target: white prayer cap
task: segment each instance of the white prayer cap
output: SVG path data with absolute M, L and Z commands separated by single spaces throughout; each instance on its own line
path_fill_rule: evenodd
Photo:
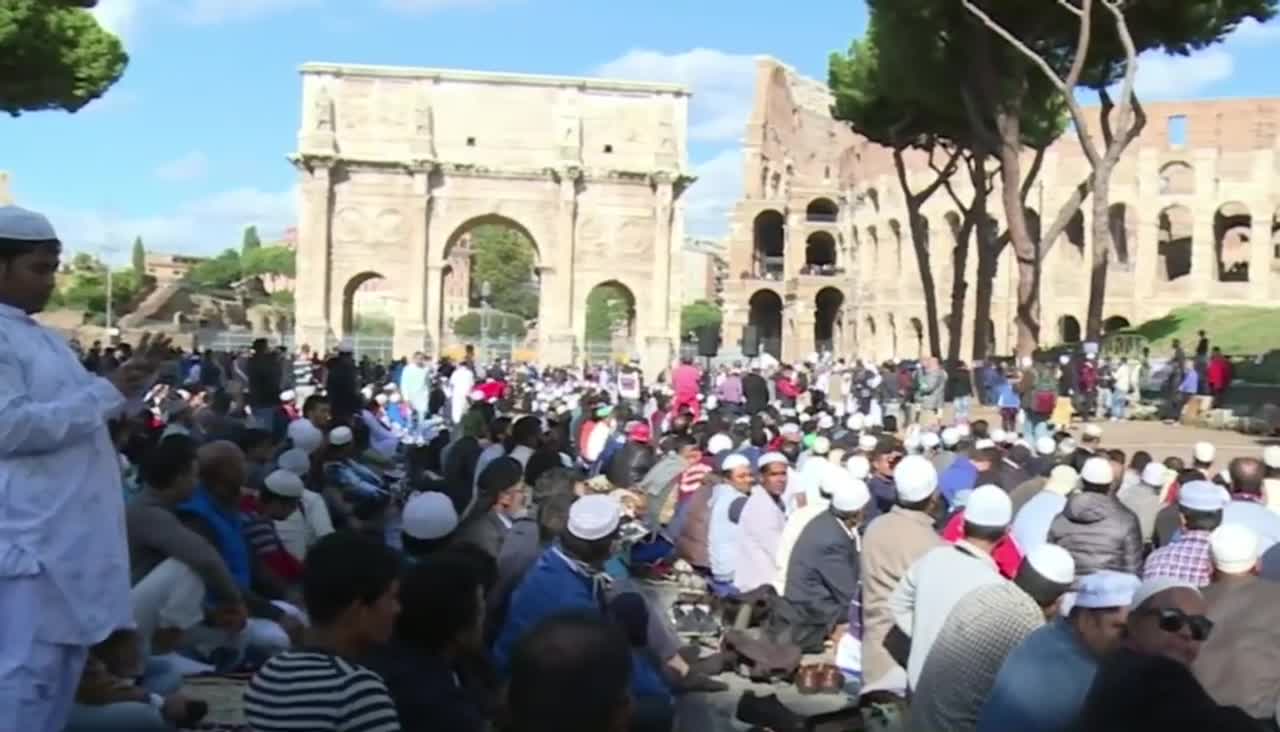
M 1056 443 L 1052 437 L 1046 435 L 1038 438 L 1035 444 L 1036 451 L 1039 455 L 1046 456 L 1052 456 L 1057 447 Z
M 1059 356 L 1059 360 L 1060 364 L 1068 364 L 1070 361 L 1070 357 L 1065 354 Z
M 342 446 L 349 444 L 353 441 L 353 434 L 351 429 L 345 426 L 339 426 L 330 431 L 329 436 L 329 441 L 331 445 Z
M 1263 452 L 1263 461 L 1266 467 L 1275 469 L 1280 468 L 1280 445 L 1272 445 L 1265 448 Z
M 813 442 L 811 449 L 812 452 L 817 455 L 825 455 L 829 453 L 831 448 L 831 444 L 829 439 L 825 437 L 819 436 Z
M 834 418 L 828 414 L 824 413 L 819 416 L 817 423 L 819 429 L 828 430 L 834 428 L 835 424 Z
M 1056 545 L 1045 543 L 1034 548 L 1027 554 L 1025 559 L 1035 571 L 1043 578 L 1060 585 L 1070 585 L 1075 579 L 1075 562 L 1070 553 L 1061 547 Z M 966 522 L 972 507 L 972 498 L 971 505 L 965 510 Z
M 757 467 L 762 470 L 766 466 L 771 464 L 780 463 L 789 466 L 789 462 L 785 455 L 777 451 L 765 453 L 757 459 Z
M 1173 589 L 1186 589 L 1194 592 L 1199 595 L 1201 590 L 1190 581 L 1168 576 L 1155 576 L 1144 580 L 1135 591 L 1132 600 L 1130 607 L 1135 609 L 1157 594 Z
M 940 442 L 940 439 L 937 433 L 931 432 L 926 432 L 920 437 L 922 446 L 926 449 L 933 449 L 937 448 Z
M 1098 485 L 1109 485 L 1114 479 L 1113 467 L 1108 459 L 1103 457 L 1091 457 L 1085 461 L 1080 473 L 1081 479 L 1087 483 Z
M 1141 580 L 1135 575 L 1112 570 L 1103 569 L 1081 577 L 1074 606 L 1086 609 L 1128 608 L 1132 603 L 1135 593 L 1141 584 Z
M 264 481 L 264 485 L 269 492 L 279 496 L 291 498 L 299 498 L 303 495 L 304 486 L 300 477 L 294 473 L 283 469 L 278 469 L 268 474 Z
M 719 453 L 733 448 L 733 444 L 732 440 L 728 435 L 721 433 L 716 433 L 707 441 L 708 451 L 711 455 L 715 455 Z
M 837 512 L 852 512 L 861 510 L 869 503 L 870 499 L 869 489 L 865 482 L 853 478 L 844 471 L 837 470 L 832 471 L 837 477 L 835 485 L 828 491 L 831 496 L 831 505 Z
M 964 510 L 964 522 L 984 527 L 1002 528 L 1008 526 L 1012 519 L 1012 505 L 1009 495 L 1002 489 L 995 485 L 988 484 L 976 488 L 970 498 Z
M 962 423 L 955 427 L 961 439 L 968 437 L 971 433 L 971 427 L 966 423 Z
M 1083 429 L 1083 436 L 1088 440 L 1096 440 L 1101 438 L 1103 431 L 1101 427 L 1095 424 L 1086 424 Z
M 296 447 L 280 454 L 276 461 L 277 467 L 282 470 L 285 470 L 300 476 L 306 474 L 310 469 L 310 458 L 305 450 Z
M 0 206 L 0 238 L 30 242 L 45 241 L 57 241 L 57 236 L 49 220 L 44 215 L 16 206 Z
M 383 392 L 390 393 L 397 391 L 397 386 L 393 383 L 388 383 L 383 386 Z
M 379 405 L 384 405 L 387 403 L 388 399 L 387 395 L 384 393 L 380 393 L 375 396 L 375 402 Z
M 865 434 L 860 436 L 858 446 L 859 449 L 864 451 L 869 452 L 875 449 L 878 443 L 877 439 L 873 435 Z
M 585 541 L 595 541 L 610 536 L 618 527 L 621 521 L 622 509 L 621 503 L 611 495 L 601 494 L 591 494 L 578 499 L 571 505 L 567 527 L 570 534 Z
M 1212 512 L 1222 511 L 1230 501 L 1230 496 L 1226 489 L 1208 481 L 1201 480 L 1188 482 L 1180 487 L 1178 498 L 1179 506 L 1195 511 Z
M 791 438 L 798 437 L 801 433 L 801 429 L 799 425 L 793 422 L 789 422 L 782 425 L 780 429 L 780 435 L 786 438 Z
M 751 464 L 748 458 L 738 453 L 733 453 L 725 456 L 720 465 L 721 472 L 728 472 L 734 469 L 743 467 L 750 468 Z
M 893 476 L 898 495 L 904 502 L 913 503 L 923 501 L 932 495 L 937 488 L 938 480 L 938 474 L 931 462 L 922 456 L 912 455 L 903 458 L 894 469 Z
M 339 343 L 337 350 L 341 353 L 352 353 L 354 350 L 353 342 L 351 338 L 342 338 Z
M 864 455 L 855 455 L 847 461 L 846 469 L 853 478 L 860 480 L 865 480 L 870 475 L 870 462 Z
M 903 444 L 906 451 L 912 453 L 918 453 L 921 446 L 920 435 L 916 432 L 910 432 L 904 439 Z
M 279 396 L 280 400 L 285 403 L 292 402 L 296 399 L 296 393 L 292 390 L 286 390 L 281 392 Z
M 458 517 L 452 501 L 445 494 L 435 491 L 413 493 L 402 510 L 402 531 L 410 537 L 421 540 L 436 540 L 446 537 L 455 530 L 458 524 Z
M 1198 462 L 1207 464 L 1213 462 L 1216 454 L 1216 449 L 1212 443 L 1202 441 L 1195 444 L 1193 450 L 1193 457 Z
M 361 389 L 361 394 L 363 399 L 367 400 L 372 399 L 373 395 L 373 388 L 371 385 L 367 385 Z
M 996 445 L 995 441 L 991 439 L 980 439 L 974 443 L 974 447 L 979 450 L 983 450 L 995 447 Z
M 795 408 L 788 407 L 781 409 L 780 414 L 785 417 L 791 418 L 796 416 L 797 412 Z
M 949 448 L 957 445 L 961 438 L 961 434 L 959 429 L 955 427 L 948 427 L 942 430 L 941 439 L 943 445 Z
M 849 416 L 846 421 L 846 427 L 850 430 L 859 431 L 863 428 L 865 420 L 864 416 L 860 413 L 856 413 Z M 1280 451 L 1280 447 L 1276 447 L 1278 451 Z
M 1076 441 L 1069 437 L 1065 437 L 1058 445 L 1058 450 L 1061 455 L 1070 455 L 1075 452 L 1077 445 Z
M 1249 572 L 1257 565 L 1261 552 L 1260 540 L 1256 532 L 1245 526 L 1238 524 L 1222 524 L 1210 534 L 1210 547 L 1215 569 L 1230 574 L 1241 574 Z
M 298 448 L 310 454 L 324 444 L 324 434 L 307 419 L 299 419 L 290 423 L 287 429 L 287 435 L 294 447 Z
M 995 429 L 990 434 L 991 441 L 995 443 L 1001 444 L 1005 443 L 1008 438 L 1008 434 L 1002 429 Z
M 1079 481 L 1079 474 L 1070 465 L 1060 465 L 1053 468 L 1043 489 L 1062 496 L 1066 496 L 1075 491 Z
M 1163 464 L 1153 461 L 1145 466 L 1140 476 L 1142 483 L 1155 488 L 1163 488 L 1170 482 L 1169 471 Z
M 401 395 L 397 392 L 398 393 L 393 393 L 389 395 L 389 401 L 394 404 L 401 402 Z M 540 412 L 545 407 L 539 409 Z
M 705 403 L 705 407 L 709 410 L 713 410 L 717 408 L 719 403 L 717 397 L 713 395 L 706 398 Z

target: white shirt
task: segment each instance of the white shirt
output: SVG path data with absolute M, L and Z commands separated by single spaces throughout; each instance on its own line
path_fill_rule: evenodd
M 408 363 L 401 372 L 400 389 L 405 398 L 413 407 L 416 412 L 424 413 L 428 407 L 430 389 L 428 383 L 429 374 L 426 367 Z
M 740 517 L 741 536 L 734 565 L 734 585 L 743 593 L 764 585 L 771 585 L 776 577 L 776 557 L 786 519 L 777 502 L 760 485 L 753 487 Z
M 4 618 L 3 622 L 18 625 L 42 642 L 87 646 L 103 640 L 113 629 L 131 626 L 130 580 L 122 487 L 118 456 L 105 422 L 120 411 L 126 399 L 111 383 L 86 371 L 62 337 L 15 308 L 0 303 L 0 593 L 32 593 L 41 611 L 31 618 Z
M 399 438 L 370 411 L 366 409 L 361 412 L 361 418 L 369 431 L 370 448 L 387 459 L 394 457 L 400 442 Z
M 732 503 L 739 497 L 745 497 L 732 486 L 722 482 L 714 487 L 710 501 L 710 515 L 708 525 L 708 556 L 714 578 L 720 581 L 732 582 L 734 578 L 734 561 L 736 552 L 735 548 L 740 538 L 740 525 L 730 520 L 729 509 Z
M 303 490 L 299 508 L 284 520 L 275 522 L 277 533 L 283 545 L 288 552 L 300 561 L 304 559 L 309 548 L 321 538 L 335 531 L 326 503 L 322 496 L 310 490 Z
M 470 368 L 464 365 L 460 365 L 452 371 L 449 381 L 451 390 L 451 418 L 455 424 L 460 423 L 468 404 L 468 399 L 475 384 L 475 378 Z

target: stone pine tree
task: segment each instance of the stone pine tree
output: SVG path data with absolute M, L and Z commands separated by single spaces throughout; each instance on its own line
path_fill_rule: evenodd
M 120 78 L 129 60 L 119 39 L 101 27 L 87 9 L 95 4 L 90 0 L 4 0 L 0 5 L 0 110 L 14 116 L 27 112 L 55 109 L 74 112 L 98 98 Z
M 241 254 L 242 258 L 246 257 L 252 252 L 261 248 L 262 244 L 255 225 L 246 227 L 243 234 Z
M 145 273 L 146 254 L 144 245 L 140 236 L 137 236 L 133 242 L 131 260 L 133 270 L 137 276 L 142 277 Z

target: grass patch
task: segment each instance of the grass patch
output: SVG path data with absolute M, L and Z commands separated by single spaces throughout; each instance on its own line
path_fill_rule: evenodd
M 1201 303 L 1174 309 L 1164 316 L 1143 323 L 1125 331 L 1145 337 L 1154 354 L 1170 351 L 1173 339 L 1179 339 L 1187 353 L 1192 352 L 1198 339 L 1198 331 L 1205 330 L 1211 345 L 1222 349 L 1225 353 L 1259 355 L 1280 347 L 1280 308 L 1210 305 Z

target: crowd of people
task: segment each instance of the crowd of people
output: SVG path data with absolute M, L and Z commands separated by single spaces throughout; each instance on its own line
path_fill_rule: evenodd
M 1280 586 L 1280 446 L 1224 462 L 1208 442 L 1181 456 L 1107 449 L 1105 417 L 1119 419 L 1139 396 L 1142 363 L 1078 356 L 1006 365 L 881 364 L 824 357 L 789 366 L 764 358 L 706 372 L 684 358 L 648 385 L 636 365 L 587 370 L 419 355 L 389 365 L 357 360 L 346 343 L 331 354 L 281 352 L 259 340 L 246 354 L 184 353 L 162 337 L 81 349 L 33 320 L 52 294 L 61 245 L 45 217 L 14 207 L 0 210 L 0 731 L 158 730 L 198 726 L 210 709 L 183 690 L 186 676 L 250 673 L 242 703 L 246 725 L 257 732 L 426 729 L 596 732 L 674 729 L 680 696 L 726 692 L 733 675 L 848 700 L 851 727 L 915 730 L 1274 730 L 1280 691 L 1280 633 L 1264 618 Z M 804 730 L 804 719 L 776 697 L 743 693 L 735 710 L 740 722 L 781 732 Z M 1180 394 L 1202 364 L 1191 359 L 1171 380 Z M 989 423 L 970 400 L 995 408 Z

